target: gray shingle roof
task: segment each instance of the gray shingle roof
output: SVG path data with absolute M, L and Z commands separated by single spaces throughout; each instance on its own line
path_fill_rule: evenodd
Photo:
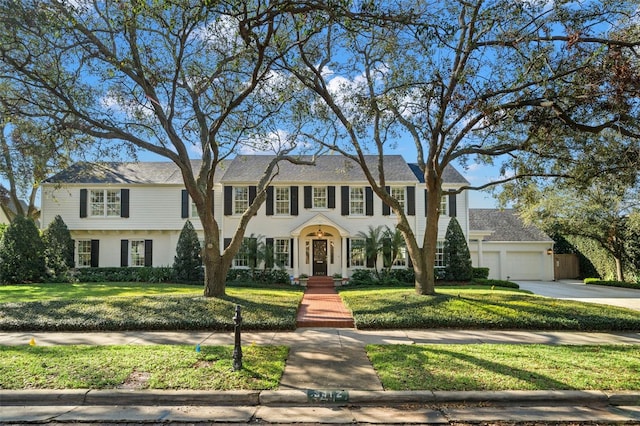
M 111 184 L 182 184 L 182 178 L 177 166 L 171 162 L 112 162 L 96 163 L 80 162 L 45 180 L 46 183 Z M 316 158 L 315 165 L 298 165 L 285 161 L 280 162 L 278 174 L 273 182 L 307 183 L 318 182 L 366 182 L 365 175 L 356 163 L 340 155 L 323 155 Z M 274 157 L 267 155 L 240 155 L 231 160 L 227 160 L 221 164 L 216 174 L 216 182 L 235 183 L 251 183 L 259 180 L 267 166 Z M 416 165 L 409 164 L 399 155 L 389 155 L 384 158 L 385 177 L 388 182 L 401 182 L 405 183 L 424 182 L 424 179 Z M 454 167 L 446 167 L 444 179 L 446 183 L 468 183 Z M 371 171 L 377 171 L 377 155 L 365 156 Z M 196 159 L 193 163 L 194 170 L 201 165 Z M 311 160 L 310 156 L 302 156 L 302 160 Z
M 452 166 L 448 166 L 444 168 L 443 177 L 443 181 L 446 183 L 457 183 L 467 185 L 470 183 Z M 418 179 L 421 184 L 425 182 L 424 174 L 417 163 L 408 163 L 409 166 L 415 175 Z
M 365 175 L 356 163 L 340 155 L 323 155 L 316 157 L 315 165 L 298 165 L 285 161 L 279 162 L 279 173 L 273 181 L 277 182 L 324 182 L 349 181 L 362 182 L 366 181 Z M 267 166 L 274 157 L 266 155 L 242 155 L 235 158 L 222 179 L 223 182 L 254 182 L 259 180 Z M 404 182 L 416 182 L 416 177 L 401 155 L 391 155 L 384 158 L 385 177 L 387 181 Z M 371 170 L 377 170 L 377 156 L 367 156 L 366 161 Z M 301 160 L 311 161 L 311 156 L 302 156 Z
M 493 231 L 493 233 L 485 238 L 485 241 L 533 241 L 550 242 L 553 240 L 538 228 L 534 226 L 525 224 L 518 216 L 515 210 L 509 209 L 502 210 L 496 209 L 469 209 L 469 227 L 471 231 Z
M 74 183 L 97 184 L 183 184 L 182 176 L 177 166 L 171 162 L 117 162 L 95 163 L 81 162 L 73 165 L 61 172 L 45 180 L 48 183 Z M 219 181 L 226 168 L 223 164 L 216 175 L 216 181 Z M 200 161 L 193 161 L 192 165 L 195 172 L 200 165 Z

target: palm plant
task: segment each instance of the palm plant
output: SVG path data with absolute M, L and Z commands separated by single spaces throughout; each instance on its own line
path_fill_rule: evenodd
M 401 233 L 397 228 L 392 229 L 386 225 L 383 238 L 384 246 L 383 251 L 385 264 L 384 265 L 387 270 L 390 270 L 394 263 L 398 258 L 401 251 L 406 245 L 404 238 Z
M 364 249 L 367 262 L 367 267 L 374 267 L 376 275 L 379 279 L 379 272 L 377 266 L 377 262 L 378 254 L 383 250 L 383 238 L 384 240 L 383 226 L 379 226 L 375 227 L 369 224 L 367 232 L 361 231 L 358 234 L 359 237 L 363 238 L 365 242 Z

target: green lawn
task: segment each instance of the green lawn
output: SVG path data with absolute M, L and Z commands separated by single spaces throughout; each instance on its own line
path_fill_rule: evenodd
M 9 286 L 0 286 L 2 293 L 0 300 L 0 331 L 105 331 L 128 330 L 232 330 L 235 305 L 242 306 L 243 330 L 295 330 L 297 310 L 303 294 L 300 289 L 288 287 L 268 288 L 246 288 L 228 287 L 226 296 L 222 299 L 201 297 L 202 289 L 198 287 L 160 284 L 109 283 L 105 284 L 48 284 Z
M 110 282 L 108 283 L 54 283 L 19 285 L 0 285 L 0 303 L 9 302 L 22 302 L 41 301 L 57 299 L 71 299 L 93 297 L 129 297 L 159 295 L 175 295 L 184 294 L 197 296 L 203 294 L 202 286 L 176 284 L 164 284 L 120 282 Z
M 341 288 L 340 294 L 346 305 L 353 313 L 357 328 L 362 329 L 442 328 L 560 330 L 617 331 L 640 331 L 640 312 L 623 308 L 540 297 L 516 290 L 503 290 L 487 288 L 475 288 L 437 287 L 437 296 L 417 296 L 412 288 L 355 288 Z
M 367 353 L 386 390 L 435 390 L 458 391 L 503 390 L 640 390 L 640 346 L 616 346 L 612 345 L 594 346 L 503 345 L 486 344 L 467 345 L 367 345 Z
M 51 347 L 29 346 L 0 346 L 0 389 L 112 389 L 124 385 L 131 389 L 259 390 L 276 389 L 284 369 L 288 348 L 281 346 L 243 346 L 243 370 L 236 372 L 232 371 L 233 346 L 203 346 L 198 354 L 193 346 L 162 345 L 154 346 L 55 346 Z

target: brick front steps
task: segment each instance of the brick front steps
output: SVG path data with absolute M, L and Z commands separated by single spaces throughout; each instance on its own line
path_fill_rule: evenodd
M 342 328 L 354 328 L 354 320 L 350 313 L 346 308 L 336 291 L 331 277 L 319 277 L 315 276 L 309 278 L 308 284 L 299 309 L 297 319 L 297 327 L 319 327 Z

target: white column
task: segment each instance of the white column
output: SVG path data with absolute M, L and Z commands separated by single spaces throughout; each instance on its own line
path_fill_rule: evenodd
M 294 277 L 298 277 L 299 275 L 300 255 L 298 247 L 299 247 L 299 235 L 294 235 L 293 238 L 293 260 L 294 264 L 293 271 L 293 275 Z
M 484 267 L 483 255 L 483 251 L 482 238 L 478 238 L 478 267 Z
M 346 245 L 347 238 L 343 236 L 341 236 L 341 273 L 343 278 L 347 278 L 347 261 L 348 257 L 347 248 L 347 243 Z

